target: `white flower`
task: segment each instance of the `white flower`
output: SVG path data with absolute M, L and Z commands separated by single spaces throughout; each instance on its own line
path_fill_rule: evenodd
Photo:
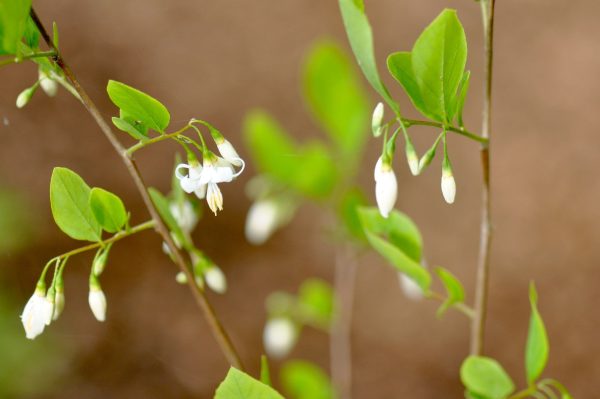
M 375 137 L 379 137 L 381 135 L 382 131 L 382 126 L 384 115 L 384 106 L 382 102 L 379 102 L 375 108 L 373 113 L 372 116 L 372 128 L 373 134 Z
M 88 298 L 88 302 L 91 310 L 96 319 L 101 322 L 105 321 L 107 304 L 106 297 L 102 289 L 98 286 L 91 285 Z
M 221 294 L 225 293 L 227 289 L 227 283 L 225 275 L 219 267 L 213 265 L 204 272 L 204 278 L 208 286 L 215 292 Z
M 263 334 L 263 344 L 268 355 L 277 358 L 281 358 L 287 355 L 295 345 L 298 335 L 298 331 L 294 323 L 289 318 L 279 317 L 268 320 L 265 326 Z
M 412 279 L 403 273 L 398 272 L 398 275 L 401 288 L 406 297 L 414 301 L 418 301 L 424 298 L 424 294 L 423 296 L 423 291 L 419 285 Z
M 181 202 L 174 202 L 170 204 L 170 211 L 173 217 L 179 226 L 184 232 L 188 233 L 192 232 L 198 222 L 198 218 L 191 202 L 185 200 Z
M 385 164 L 384 165 L 380 156 L 376 164 L 374 172 L 374 177 L 376 184 L 376 199 L 380 213 L 385 218 L 387 218 L 394 207 L 397 197 L 397 182 L 395 174 L 390 165 Z
M 187 284 L 188 278 L 187 280 L 187 275 L 183 272 L 181 271 L 177 273 L 175 278 L 176 282 L 183 285 L 183 284 Z
M 228 140 L 224 139 L 218 143 L 217 142 L 217 147 L 222 157 L 233 165 L 237 167 L 241 167 L 243 163 L 242 159 L 241 159 L 231 143 Z
M 258 245 L 262 244 L 267 241 L 280 224 L 280 214 L 277 203 L 272 200 L 259 200 L 252 204 L 247 215 L 245 227 L 245 235 L 248 241 L 253 244 Z
M 452 173 L 446 170 L 442 172 L 441 184 L 441 188 L 443 196 L 446 202 L 450 204 L 454 203 L 456 192 L 456 185 L 455 180 Z
M 60 315 L 64 309 L 65 303 L 65 299 L 64 290 L 60 288 L 57 287 L 56 292 L 55 298 L 54 311 L 52 316 L 52 320 L 57 320 Z
M 38 286 L 26 305 L 21 316 L 21 319 L 28 339 L 34 339 L 43 332 L 49 318 L 51 319 L 53 310 L 53 308 L 50 302 L 46 300 L 46 296 L 45 289 Z
M 48 74 L 41 70 L 39 72 L 39 79 L 40 85 L 42 89 L 48 96 L 52 97 L 56 95 L 58 89 L 58 85 L 57 82 L 50 78 Z

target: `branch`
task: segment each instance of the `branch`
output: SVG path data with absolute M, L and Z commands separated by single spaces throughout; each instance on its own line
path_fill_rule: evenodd
M 196 285 L 193 273 L 174 242 L 168 229 L 159 215 L 158 211 L 150 197 L 142 176 L 134 159 L 121 144 L 113 133 L 110 127 L 103 118 L 98 108 L 82 87 L 72 71 L 50 38 L 48 33 L 32 7 L 30 14 L 42 37 L 50 49 L 54 50 L 55 54 L 51 58 L 61 69 L 80 97 L 83 104 L 120 157 L 136 186 L 152 219 L 155 223 L 155 229 L 168 246 L 178 267 L 187 276 L 187 284 L 210 327 L 223 353 L 231 365 L 239 369 L 243 369 L 242 363 L 231 341 L 218 318 L 204 291 Z

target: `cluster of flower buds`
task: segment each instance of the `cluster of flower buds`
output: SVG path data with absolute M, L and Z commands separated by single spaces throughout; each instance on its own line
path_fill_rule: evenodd
M 27 105 L 39 87 L 49 96 L 52 97 L 56 95 L 58 89 L 58 85 L 56 81 L 49 73 L 44 70 L 40 68 L 39 71 L 39 79 L 31 87 L 27 88 L 20 93 L 17 97 L 16 101 L 16 105 L 18 108 L 22 108 Z

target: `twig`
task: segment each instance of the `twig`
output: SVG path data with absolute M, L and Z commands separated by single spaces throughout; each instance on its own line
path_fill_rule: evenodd
M 203 290 L 198 287 L 193 274 L 173 240 L 168 229 L 160 216 L 156 207 L 150 197 L 142 176 L 133 158 L 121 144 L 113 133 L 111 128 L 105 121 L 97 107 L 82 87 L 58 50 L 32 7 L 30 14 L 46 44 L 56 53 L 51 58 L 61 69 L 78 94 L 85 107 L 121 158 L 137 188 L 152 219 L 155 223 L 155 228 L 157 232 L 167 244 L 177 265 L 187 278 L 187 283 L 198 305 L 201 309 L 223 353 L 231 365 L 239 369 L 243 369 L 240 358 L 227 334 L 215 313 Z

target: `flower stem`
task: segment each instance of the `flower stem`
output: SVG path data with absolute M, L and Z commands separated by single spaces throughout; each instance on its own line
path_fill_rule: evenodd
M 107 124 L 98 108 L 85 91 L 66 62 L 52 41 L 47 31 L 32 7 L 30 14 L 46 44 L 57 53 L 51 58 L 61 69 L 78 94 L 85 107 L 107 139 L 121 158 L 129 173 L 152 219 L 155 223 L 155 229 L 167 244 L 177 265 L 187 278 L 187 284 L 210 327 L 224 355 L 230 364 L 239 369 L 244 370 L 239 356 L 224 328 L 218 318 L 204 291 L 195 283 L 195 278 L 188 264 L 175 244 L 167 227 L 161 218 L 157 209 L 150 197 L 147 187 L 135 161 L 119 141 L 112 131 L 111 127 Z
M 49 50 L 51 51 L 38 52 L 25 55 L 22 55 L 18 57 L 12 57 L 0 60 L 0 67 L 11 64 L 15 63 L 19 63 L 23 61 L 32 59 L 36 58 L 53 57 L 57 53 L 53 50 Z
M 460 302 L 459 303 L 455 303 L 450 307 L 457 310 L 462 313 L 470 319 L 472 320 L 475 316 L 474 309 L 464 303 Z M 429 293 L 428 298 L 441 301 L 441 302 L 445 302 L 446 298 L 441 294 L 433 291 Z
M 126 150 L 127 156 L 131 157 L 132 154 L 137 151 L 150 145 L 170 139 L 176 139 L 180 137 L 183 133 L 191 127 L 190 125 L 187 125 L 175 132 L 161 135 L 150 139 L 145 141 L 141 141 Z
M 485 327 L 487 308 L 489 272 L 490 266 L 490 254 L 492 235 L 492 228 L 490 182 L 490 161 L 489 140 L 491 135 L 492 107 L 493 46 L 495 0 L 480 0 L 481 5 L 484 30 L 485 74 L 485 84 L 483 110 L 482 136 L 489 141 L 481 144 L 481 157 L 483 181 L 479 256 L 478 257 L 476 283 L 475 302 L 474 306 L 475 314 L 472 325 L 470 343 L 470 354 L 475 355 L 481 355 L 484 349 Z
M 488 141 L 488 137 L 478 135 L 463 129 L 455 127 L 450 126 L 446 126 L 442 123 L 431 121 L 418 120 L 405 118 L 400 118 L 404 126 L 407 127 L 420 125 L 421 126 L 430 126 L 439 128 L 456 133 L 463 136 L 480 143 L 483 145 L 487 145 Z

